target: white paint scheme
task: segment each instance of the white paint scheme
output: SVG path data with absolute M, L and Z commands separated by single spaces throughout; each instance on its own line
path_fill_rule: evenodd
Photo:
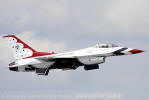
M 17 60 L 16 62 L 16 66 L 20 66 L 31 65 L 35 66 L 37 68 L 46 68 L 53 65 L 55 62 L 44 62 L 44 61 L 33 58 L 27 58 L 29 59 L 25 59 Z
M 5 38 L 13 52 L 14 58 L 17 60 L 24 58 L 29 57 L 33 55 L 33 51 L 28 48 L 24 48 L 24 45 L 21 43 L 17 43 L 17 39 L 16 39 L 13 37 L 5 37 Z
M 90 56 L 88 57 L 79 57 L 78 60 L 82 63 L 86 65 L 99 64 L 106 62 L 105 61 L 105 57 L 96 57 L 92 56 L 94 57 Z
M 103 57 L 106 57 L 113 56 L 113 55 L 112 51 L 113 52 L 122 48 L 124 47 L 119 47 L 107 48 L 103 48 L 89 47 L 89 48 L 73 51 L 72 52 L 62 53 L 50 55 L 44 56 L 36 57 L 25 59 L 17 60 L 16 63 L 17 65 L 15 66 L 31 65 L 33 65 L 37 67 L 38 68 L 45 68 L 53 65 L 56 62 L 45 62 L 42 60 L 38 60 L 42 58 L 44 59 L 59 58 L 77 58 L 81 63 L 86 64 L 99 64 L 103 62 L 104 62 Z M 129 49 L 127 50 L 122 52 L 126 54 L 131 54 L 132 53 L 127 53 L 128 51 L 129 50 L 133 50 L 131 49 Z M 86 61 L 91 61 L 89 62 Z
M 81 65 L 87 66 L 100 64 L 105 62 L 105 59 L 110 56 L 128 55 L 143 52 L 143 51 L 136 49 L 128 48 L 124 47 L 120 47 L 109 43 L 110 44 L 98 44 L 94 46 L 87 48 L 70 52 L 64 53 L 53 54 L 49 54 L 45 53 L 47 55 L 36 56 L 36 54 L 33 56 L 34 53 L 39 53 L 30 47 L 13 35 L 9 35 L 4 37 L 8 42 L 10 47 L 12 48 L 14 56 L 16 61 L 10 64 L 9 66 L 10 70 L 17 71 L 24 71 L 22 72 L 29 71 L 33 71 L 34 69 L 38 72 L 42 72 L 44 71 L 43 75 L 46 75 L 47 69 L 53 68 L 54 70 L 53 66 L 56 68 L 60 68 L 64 70 L 68 69 L 72 69 L 75 67 L 77 68 L 79 63 L 79 66 L 83 66 Z M 68 66 L 64 67 L 60 67 L 64 65 L 63 64 Z M 56 67 L 53 65 L 57 64 L 57 66 Z M 59 65 L 59 67 L 57 63 L 61 63 Z M 31 69 L 26 69 L 29 68 Z M 38 73 L 41 74 L 43 73 Z M 96 67 L 98 67 L 97 65 Z
M 63 53 L 52 55 L 47 56 L 47 57 L 62 58 L 72 58 L 70 57 L 74 58 L 76 57 L 91 56 L 111 56 L 111 52 L 113 52 L 122 48 L 124 47 L 107 48 L 99 48 L 91 47 L 89 48 L 84 49 L 73 51 L 74 52 Z
M 127 50 L 121 52 L 124 53 L 126 55 L 131 55 L 132 53 L 128 51 L 134 50 L 132 48 L 128 48 Z

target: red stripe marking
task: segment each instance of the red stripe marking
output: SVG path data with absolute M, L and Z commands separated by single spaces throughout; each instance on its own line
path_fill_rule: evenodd
M 25 43 L 17 37 L 14 35 L 9 35 L 7 36 L 3 36 L 4 38 L 7 37 L 11 37 L 16 39 L 17 41 L 17 43 L 21 43 L 25 46 L 22 48 L 27 48 L 33 51 L 34 52 L 38 52 L 32 48 Z
M 53 52 L 52 53 L 42 52 L 38 52 L 29 46 L 17 37 L 14 35 L 9 35 L 7 36 L 3 36 L 4 38 L 7 37 L 11 37 L 16 39 L 17 41 L 17 43 L 21 43 L 25 46 L 22 48 L 27 48 L 33 51 L 33 55 L 29 57 L 24 58 L 24 59 L 29 58 L 41 56 L 52 55 L 53 54 L 57 54 Z

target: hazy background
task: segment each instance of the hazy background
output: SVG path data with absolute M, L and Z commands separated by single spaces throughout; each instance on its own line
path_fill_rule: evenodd
M 1 38 L 0 41 L 0 86 L 0 99 L 3 100 L 50 100 L 60 99 L 67 100 L 136 100 L 149 100 L 149 55 L 148 51 L 149 47 L 149 0 L 0 0 L 0 30 L 1 36 L 14 33 L 15 34 L 34 48 L 39 51 L 45 51 L 50 52 L 54 51 L 59 52 L 63 52 L 70 51 L 87 47 L 94 45 L 97 43 L 113 43 L 121 46 L 125 46 L 145 50 L 146 52 L 138 55 L 115 57 L 108 58 L 105 63 L 100 65 L 100 70 L 86 71 L 81 67 L 75 71 L 68 71 L 54 70 L 50 71 L 49 76 L 38 76 L 33 73 L 20 73 L 9 71 L 7 67 L 9 63 L 13 61 L 12 55 L 5 42 Z

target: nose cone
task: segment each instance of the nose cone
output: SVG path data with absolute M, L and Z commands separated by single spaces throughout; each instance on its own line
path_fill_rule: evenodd
M 133 54 L 135 54 L 140 53 L 145 51 L 137 49 L 133 49 L 128 52 L 131 52 Z

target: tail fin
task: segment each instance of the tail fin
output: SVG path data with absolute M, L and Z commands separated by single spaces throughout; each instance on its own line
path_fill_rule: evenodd
M 37 51 L 35 50 L 22 41 L 17 37 L 14 35 L 9 35 L 7 36 L 3 36 L 3 38 L 5 38 L 7 40 L 10 47 L 11 49 L 12 47 L 14 57 L 16 60 L 25 58 L 33 56 L 33 54 Z

